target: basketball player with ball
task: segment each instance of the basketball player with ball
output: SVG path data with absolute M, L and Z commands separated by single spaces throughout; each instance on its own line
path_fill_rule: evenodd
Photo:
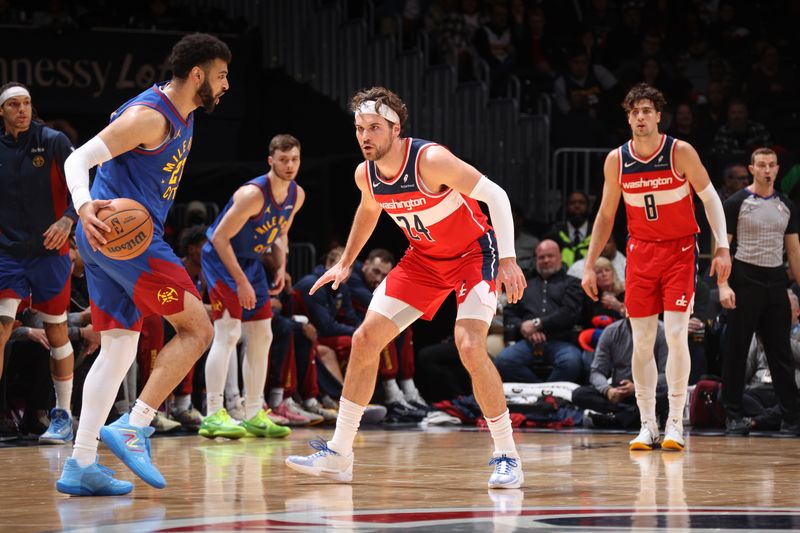
M 201 107 L 211 113 L 229 87 L 227 76 L 231 53 L 226 44 L 211 35 L 198 33 L 185 36 L 174 46 L 167 61 L 173 75 L 171 81 L 154 85 L 115 110 L 107 127 L 73 153 L 65 163 L 66 179 L 80 220 L 76 230 L 78 249 L 83 258 L 91 303 L 93 327 L 101 334 L 101 350 L 84 383 L 82 414 L 71 459 L 67 460 L 56 488 L 63 493 L 86 496 L 129 494 L 133 484 L 113 478 L 110 470 L 97 464 L 98 435 L 121 461 L 149 485 L 162 489 L 167 483 L 152 461 L 149 438 L 154 431 L 149 425 L 159 407 L 209 345 L 214 331 L 198 294 L 180 260 L 163 238 L 163 223 L 175 197 L 192 143 L 195 108 Z M 110 425 L 103 426 L 124 377 L 135 358 L 143 316 L 162 315 L 175 327 L 176 335 L 159 353 L 150 377 L 132 409 Z M 90 192 L 89 169 L 100 164 Z

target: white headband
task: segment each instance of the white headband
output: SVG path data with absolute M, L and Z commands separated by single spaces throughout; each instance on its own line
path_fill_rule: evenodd
M 359 114 L 376 114 L 383 117 L 390 122 L 398 124 L 400 123 L 400 119 L 397 113 L 387 105 L 381 105 L 380 108 L 376 108 L 377 102 L 373 100 L 369 100 L 362 103 L 357 112 Z
M 19 96 L 26 96 L 30 99 L 30 94 L 25 87 L 17 86 L 13 86 L 3 91 L 0 95 L 0 106 L 2 106 L 8 99 Z

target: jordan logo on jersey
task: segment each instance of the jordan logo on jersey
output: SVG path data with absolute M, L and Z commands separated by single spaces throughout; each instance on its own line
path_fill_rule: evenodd
M 170 287 L 166 287 L 159 290 L 157 294 L 158 301 L 162 306 L 172 302 L 178 301 L 178 293 L 174 288 Z

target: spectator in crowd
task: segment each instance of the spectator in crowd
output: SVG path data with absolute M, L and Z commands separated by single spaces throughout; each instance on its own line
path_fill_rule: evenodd
M 566 72 L 557 78 L 554 84 L 554 98 L 557 108 L 563 115 L 567 115 L 571 112 L 581 112 L 586 113 L 594 119 L 598 119 L 603 114 L 599 111 L 604 102 L 606 92 L 615 86 L 617 81 L 613 74 L 603 66 L 598 64 L 591 64 L 583 48 L 575 47 L 569 52 Z
M 506 95 L 508 79 L 516 67 L 516 51 L 512 39 L 511 25 L 509 7 L 505 3 L 495 2 L 490 9 L 490 17 L 487 23 L 483 24 L 475 33 L 473 41 L 477 53 L 480 58 L 487 62 L 489 67 L 490 83 L 490 95 L 494 97 Z
M 591 239 L 591 226 L 589 218 L 590 201 L 588 195 L 584 191 L 576 190 L 568 195 L 566 203 L 566 222 L 559 222 L 554 224 L 544 237 L 554 241 L 560 246 L 563 263 L 568 269 L 577 260 L 584 257 Z
M 695 119 L 692 106 L 685 102 L 681 102 L 676 105 L 672 123 L 667 133 L 672 136 L 686 141 L 694 146 L 698 153 L 703 154 L 709 149 L 712 135 L 711 131 L 702 127 Z
M 723 184 L 717 190 L 720 199 L 723 203 L 730 197 L 747 186 L 750 181 L 750 175 L 745 164 L 735 163 L 726 167 L 723 173 Z
M 580 323 L 583 298 L 579 280 L 565 274 L 556 241 L 545 239 L 539 245 L 536 250 L 537 266 L 537 275 L 529 279 L 520 302 L 504 307 L 504 323 L 506 330 L 520 340 L 504 349 L 495 357 L 495 364 L 504 382 L 521 382 L 534 383 L 544 381 L 562 381 L 579 382 L 582 370 L 582 359 L 580 350 L 574 342 L 576 325 Z M 551 370 L 542 378 L 534 371 L 537 366 L 552 366 Z
M 615 274 L 624 285 L 625 280 L 626 258 L 617 248 L 615 239 L 612 236 L 606 244 L 601 252 L 600 257 L 604 257 L 610 261 L 614 269 Z M 573 263 L 568 269 L 567 274 L 582 280 L 585 258 L 581 258 Z
M 593 356 L 590 373 L 590 385 L 582 386 L 572 392 L 572 403 L 583 409 L 590 409 L 598 414 L 589 414 L 594 427 L 621 428 L 627 429 L 638 427 L 640 423 L 639 411 L 635 397 L 635 386 L 633 382 L 631 364 L 633 349 L 632 333 L 629 319 L 614 322 L 603 330 Z M 656 391 L 657 410 L 663 419 L 666 414 L 667 398 L 666 371 L 667 347 L 663 324 L 659 321 L 655 341 L 654 350 L 658 372 L 658 381 Z
M 624 301 L 625 287 L 624 283 L 617 275 L 613 264 L 607 258 L 600 256 L 595 264 L 595 269 L 599 299 L 594 301 L 586 297 L 584 303 L 584 311 L 583 324 L 586 329 L 597 325 L 592 322 L 597 317 L 606 317 L 612 321 L 625 317 L 625 308 Z
M 779 169 L 776 153 L 769 148 L 758 148 L 752 154 L 748 169 L 753 176 L 752 185 L 734 194 L 724 204 L 729 241 L 737 243 L 730 283 L 719 286 L 719 296 L 722 306 L 728 309 L 723 376 L 722 402 L 726 412 L 726 435 L 746 435 L 750 424 L 743 418 L 742 397 L 745 382 L 744 377 L 748 347 L 755 331 L 763 342 L 782 416 L 781 432 L 800 436 L 800 408 L 790 340 L 791 308 L 785 293 L 787 278 L 782 257 L 785 250 L 794 278 L 800 281 L 800 245 L 797 207 L 793 202 L 773 188 Z
M 713 152 L 724 160 L 735 160 L 744 158 L 755 149 L 759 147 L 768 147 L 772 145 L 772 139 L 770 134 L 762 124 L 749 119 L 747 102 L 739 98 L 732 98 L 728 104 L 727 121 L 716 133 L 713 142 Z

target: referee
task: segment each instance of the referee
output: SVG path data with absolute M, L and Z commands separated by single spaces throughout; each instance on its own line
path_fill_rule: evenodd
M 800 248 L 798 212 L 794 203 L 773 188 L 779 168 L 775 152 L 767 148 L 758 148 L 752 154 L 748 169 L 754 178 L 752 184 L 729 197 L 724 204 L 729 242 L 737 242 L 730 282 L 719 287 L 721 305 L 729 310 L 722 375 L 723 379 L 722 401 L 726 414 L 726 435 L 747 435 L 751 422 L 743 417 L 742 404 L 746 358 L 753 334 L 757 332 L 763 343 L 782 417 L 781 433 L 800 434 L 798 391 L 794 378 L 794 363 L 790 345 L 790 304 L 786 296 L 787 278 L 782 256 L 786 251 L 793 276 L 800 281 Z

